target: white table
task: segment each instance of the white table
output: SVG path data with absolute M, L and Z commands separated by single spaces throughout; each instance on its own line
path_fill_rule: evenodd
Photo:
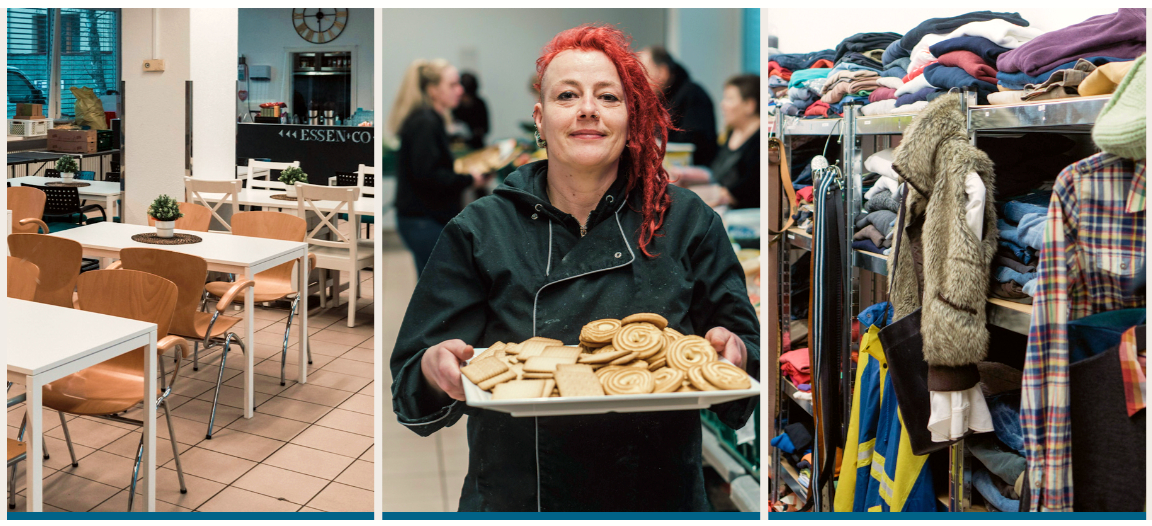
M 149 350 L 145 354 L 144 415 L 143 490 L 147 512 L 155 511 L 156 428 L 157 356 L 157 325 L 150 323 L 9 298 L 5 298 L 6 316 L 5 342 L 7 351 L 8 381 L 24 383 L 26 390 L 26 406 L 28 418 L 27 453 L 27 511 L 43 512 L 43 387 L 52 382 L 140 347 L 147 346 Z M 64 326 L 68 330 L 54 330 Z
M 81 199 L 100 200 L 105 201 L 105 208 L 108 222 L 111 222 L 115 216 L 122 216 L 116 206 L 116 202 L 124 197 L 119 182 L 93 181 L 74 179 L 75 182 L 82 182 L 89 183 L 89 186 L 77 188 Z M 48 182 L 61 182 L 62 178 L 52 178 L 36 176 L 29 176 L 6 179 L 13 186 L 19 186 L 27 184 L 46 187 Z
M 286 190 L 276 190 L 245 188 L 238 193 L 238 204 L 252 206 L 260 206 L 266 208 L 270 208 L 294 210 L 298 209 L 298 201 L 272 199 L 272 195 L 284 195 Z M 376 197 L 363 196 L 352 204 L 352 212 L 356 215 L 374 216 L 381 214 Z M 313 201 L 312 204 L 322 211 L 329 212 L 336 208 L 338 201 Z M 224 200 L 230 202 L 230 199 L 225 199 L 225 194 L 202 193 L 199 195 L 207 201 L 214 203 Z
M 50 234 L 54 236 L 75 240 L 82 245 L 84 255 L 89 257 L 118 258 L 121 249 L 134 247 L 155 248 L 199 256 L 207 261 L 209 270 L 245 275 L 251 280 L 257 273 L 297 259 L 298 290 L 302 296 L 297 317 L 299 334 L 299 383 L 307 383 L 307 334 L 308 309 L 307 290 L 308 268 L 308 247 L 306 243 L 232 235 L 228 234 L 179 230 L 176 232 L 192 234 L 202 238 L 203 242 L 186 245 L 157 245 L 134 242 L 131 235 L 156 232 L 154 227 L 119 223 L 103 222 Z M 247 288 L 244 297 L 245 334 L 244 413 L 246 418 L 252 418 L 254 406 L 254 324 L 254 293 L 252 288 Z

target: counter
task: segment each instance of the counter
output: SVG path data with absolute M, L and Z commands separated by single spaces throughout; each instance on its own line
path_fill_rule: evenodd
M 247 159 L 268 159 L 274 162 L 285 162 L 300 161 L 301 169 L 309 175 L 309 184 L 328 185 L 328 180 L 338 171 L 355 172 L 359 164 L 372 165 L 374 157 L 374 127 L 246 123 L 237 123 L 236 154 L 239 164 L 244 165 Z

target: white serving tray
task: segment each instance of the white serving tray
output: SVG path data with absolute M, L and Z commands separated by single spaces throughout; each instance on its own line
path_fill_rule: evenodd
M 749 389 L 739 390 L 709 391 L 632 395 L 610 395 L 602 397 L 567 397 L 505 400 L 492 400 L 492 393 L 482 390 L 462 374 L 462 380 L 468 406 L 508 413 L 515 417 L 579 415 L 705 409 L 713 405 L 761 395 L 761 384 L 754 378 L 750 378 L 752 384 Z M 475 355 L 479 355 L 485 348 L 475 348 Z M 728 362 L 723 357 L 720 361 Z

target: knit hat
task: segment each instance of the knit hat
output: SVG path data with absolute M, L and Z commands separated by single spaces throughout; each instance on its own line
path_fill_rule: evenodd
M 1146 55 L 1141 55 L 1135 62 L 1097 118 L 1092 134 L 1093 139 L 1097 146 L 1106 152 L 1130 159 L 1146 159 L 1146 80 L 1145 61 Z

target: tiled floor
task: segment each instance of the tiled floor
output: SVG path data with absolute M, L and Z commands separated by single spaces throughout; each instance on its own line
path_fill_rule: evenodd
M 386 276 L 380 298 L 383 312 L 378 328 L 382 335 L 383 400 L 381 404 L 383 417 L 381 441 L 382 455 L 382 485 L 380 489 L 384 512 L 435 512 L 456 511 L 468 464 L 468 448 L 466 436 L 467 416 L 453 426 L 442 430 L 427 438 L 421 437 L 398 423 L 391 409 L 391 375 L 388 364 L 407 305 L 416 284 L 415 266 L 411 255 L 398 240 L 382 237 L 383 259 L 381 275 Z
M 296 384 L 296 332 L 294 327 L 288 353 L 287 386 L 279 386 L 280 350 L 288 310 L 256 307 L 255 345 L 249 345 L 255 357 L 256 410 L 253 419 L 242 419 L 242 355 L 234 350 L 228 356 L 212 440 L 204 439 L 220 362 L 219 348 L 201 356 L 201 368 L 196 372 L 186 363 L 169 399 L 188 492 L 180 495 L 168 431 L 161 411 L 158 415 L 158 468 L 157 511 L 373 511 L 373 433 L 374 427 L 373 272 L 361 272 L 363 297 L 357 302 L 356 328 L 347 327 L 346 304 L 309 318 L 313 360 L 307 385 Z M 45 511 L 126 511 L 133 461 L 141 433 L 136 426 L 86 417 L 69 417 L 68 425 L 80 466 L 72 468 L 57 414 L 46 409 L 44 419 L 50 459 L 45 462 Z M 8 438 L 15 438 L 24 412 L 24 403 L 8 409 Z M 24 511 L 25 466 L 19 464 L 17 511 Z M 9 394 L 17 394 L 23 386 L 16 385 Z M 234 330 L 243 335 L 243 322 Z M 142 509 L 142 500 L 137 498 L 135 508 Z

